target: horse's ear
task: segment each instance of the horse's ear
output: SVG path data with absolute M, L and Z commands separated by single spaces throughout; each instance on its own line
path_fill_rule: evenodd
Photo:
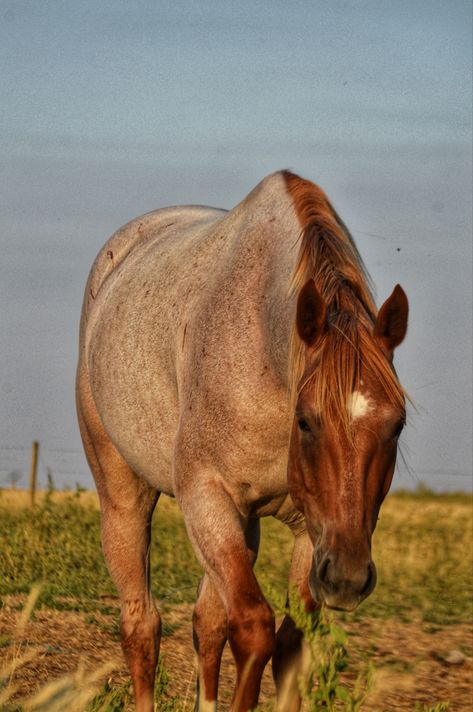
M 390 297 L 384 303 L 379 311 L 374 329 L 374 336 L 378 338 L 391 356 L 396 347 L 403 341 L 407 331 L 409 306 L 407 297 L 404 291 L 398 283 L 395 287 Z
M 311 277 L 305 284 L 300 291 L 297 302 L 296 319 L 297 330 L 300 338 L 309 346 L 313 346 L 316 342 L 325 332 L 327 328 L 327 308 L 324 300 L 317 289 L 314 281 Z

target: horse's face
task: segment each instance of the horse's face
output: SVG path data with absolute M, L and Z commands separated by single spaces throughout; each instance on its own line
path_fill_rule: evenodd
M 376 571 L 371 556 L 371 538 L 376 525 L 379 508 L 390 487 L 395 466 L 398 439 L 405 420 L 404 408 L 393 404 L 371 370 L 361 366 L 359 388 L 350 394 L 347 404 L 350 427 L 350 436 L 341 422 L 320 419 L 314 394 L 319 356 L 313 340 L 308 343 L 308 366 L 315 374 L 300 391 L 296 406 L 291 436 L 288 470 L 289 489 L 296 506 L 304 513 L 309 533 L 314 545 L 314 554 L 309 583 L 314 599 L 334 608 L 352 610 L 373 591 L 376 581 Z M 387 360 L 392 358 L 393 349 L 403 340 L 407 326 L 407 299 L 399 286 L 381 309 L 374 330 L 374 337 Z M 316 329 L 319 335 L 326 318 L 323 302 L 312 283 L 309 287 L 311 314 L 304 313 L 304 287 L 299 298 L 298 319 L 302 318 L 299 334 L 304 338 L 304 324 L 320 321 Z

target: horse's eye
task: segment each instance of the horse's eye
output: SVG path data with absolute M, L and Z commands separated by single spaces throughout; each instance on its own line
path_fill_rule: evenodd
M 300 430 L 304 432 L 311 432 L 311 430 L 310 426 L 307 421 L 303 418 L 299 418 L 298 421 L 298 425 Z

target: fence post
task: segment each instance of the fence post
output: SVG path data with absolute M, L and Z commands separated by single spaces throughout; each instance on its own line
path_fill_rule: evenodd
M 32 446 L 32 455 L 30 477 L 30 503 L 32 508 L 35 503 L 35 498 L 37 478 L 37 471 L 39 448 L 39 444 L 37 441 L 33 441 Z

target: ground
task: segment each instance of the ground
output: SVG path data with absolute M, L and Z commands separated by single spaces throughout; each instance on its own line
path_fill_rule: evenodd
M 417 623 L 404 623 L 369 618 L 344 626 L 349 635 L 349 647 L 354 658 L 365 659 L 367 652 L 376 669 L 371 694 L 362 709 L 367 711 L 384 710 L 413 711 L 417 702 L 433 706 L 439 701 L 450 700 L 450 712 L 470 712 L 473 708 L 473 657 L 473 625 L 428 626 Z M 0 665 L 8 663 L 13 654 L 20 655 L 31 649 L 38 653 L 34 659 L 20 668 L 15 675 L 18 696 L 24 698 L 31 695 L 52 679 L 75 671 L 81 663 L 87 669 L 95 670 L 106 661 L 116 661 L 116 669 L 111 675 L 112 686 L 124 684 L 128 679 L 118 639 L 118 604 L 116 599 L 108 598 L 102 602 L 110 608 L 110 614 L 51 610 L 38 610 L 27 624 L 21 641 L 15 640 L 14 631 L 21 613 L 20 609 L 25 597 L 9 596 L 0 612 L 0 627 L 3 639 L 11 641 L 0 649 Z M 193 708 L 195 681 L 195 670 L 190 623 L 192 610 L 190 603 L 167 607 L 163 617 L 165 634 L 162 645 L 162 652 L 169 675 L 169 693 L 179 697 L 181 711 L 190 712 Z M 227 710 L 234 678 L 232 659 L 227 647 L 224 657 L 221 676 L 222 710 Z M 261 702 L 274 699 L 274 688 L 269 665 L 263 680 Z

